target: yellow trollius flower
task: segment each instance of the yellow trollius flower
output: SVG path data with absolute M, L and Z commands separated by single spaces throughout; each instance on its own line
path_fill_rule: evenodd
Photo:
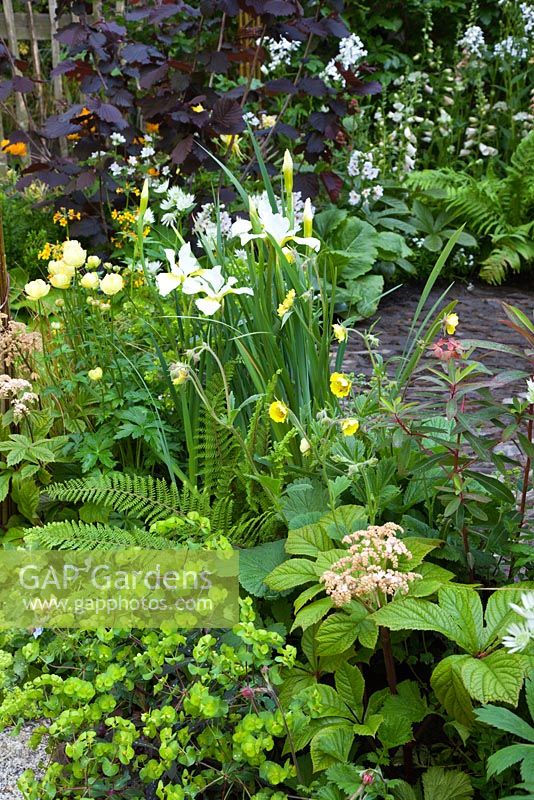
M 124 286 L 124 281 L 121 275 L 114 273 L 109 273 L 100 280 L 100 288 L 103 293 L 109 296 L 113 296 L 122 290 Z
M 75 240 L 68 240 L 64 242 L 62 251 L 63 253 L 63 261 L 69 266 L 76 268 L 82 266 L 85 262 L 87 254 L 87 251 L 81 247 L 79 241 Z
M 445 330 L 448 335 L 454 335 L 456 329 L 459 324 L 459 316 L 455 313 L 451 313 L 444 317 L 443 323 Z
M 50 289 L 50 285 L 41 279 L 37 279 L 26 284 L 24 288 L 25 293 L 29 300 L 38 300 L 44 297 L 49 293 Z
M 99 381 L 102 379 L 103 375 L 103 371 L 101 367 L 96 367 L 93 369 L 89 370 L 87 374 L 88 374 L 89 379 L 95 382 Z
M 352 382 L 344 373 L 334 372 L 330 377 L 330 390 L 337 398 L 344 398 L 351 392 Z
M 332 324 L 334 338 L 340 343 L 345 342 L 348 336 L 348 331 L 346 327 L 340 324 Z
M 87 258 L 86 267 L 88 269 L 95 269 L 100 265 L 101 261 L 99 257 L 95 255 L 92 255 Z
M 275 422 L 280 423 L 284 423 L 288 417 L 289 411 L 288 407 L 281 401 L 275 401 L 269 405 L 269 417 Z
M 284 317 L 285 314 L 289 312 L 293 305 L 296 297 L 296 290 L 292 289 L 288 291 L 282 303 L 278 304 L 277 313 L 280 318 Z
M 100 281 L 98 274 L 94 272 L 89 272 L 84 274 L 80 281 L 81 286 L 86 289 L 94 290 L 98 288 Z
M 50 281 L 51 285 L 55 288 L 61 289 L 65 289 L 70 287 L 72 278 L 69 274 L 63 272 L 59 272 L 50 276 Z
M 354 418 L 349 418 L 342 420 L 340 424 L 342 432 L 346 436 L 353 436 L 359 429 L 360 425 L 358 420 Z

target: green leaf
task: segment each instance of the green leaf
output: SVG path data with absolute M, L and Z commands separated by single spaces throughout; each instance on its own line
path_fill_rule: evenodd
M 319 573 L 314 563 L 306 559 L 289 559 L 275 568 L 271 573 L 266 576 L 264 581 L 267 586 L 278 591 L 284 591 L 303 584 L 318 581 Z
M 361 672 L 358 667 L 343 662 L 335 672 L 335 684 L 338 694 L 351 710 L 357 719 L 361 719 L 363 714 L 363 696 L 365 687 L 365 683 Z
M 334 783 L 338 788 L 348 796 L 353 795 L 355 790 L 361 783 L 361 768 L 350 764 L 335 764 L 328 768 L 326 774 L 328 779 Z
M 405 556 L 399 557 L 399 569 L 402 571 L 415 571 L 419 566 L 428 553 L 442 545 L 443 541 L 425 538 L 408 536 L 401 539 L 413 556 L 410 560 Z
M 319 655 L 335 655 L 344 651 L 355 642 L 358 635 L 358 630 L 357 623 L 346 613 L 340 612 L 331 615 L 322 623 L 316 635 L 317 645 L 317 651 Z
M 364 722 L 355 724 L 353 727 L 354 732 L 361 736 L 368 736 L 375 737 L 377 732 L 384 720 L 383 714 L 371 714 L 366 717 Z
M 444 568 L 431 563 L 423 563 L 417 568 L 417 572 L 422 575 L 422 578 L 415 581 L 410 584 L 409 595 L 416 597 L 424 597 L 435 593 L 446 583 L 453 579 L 455 576 L 453 572 Z
M 470 696 L 482 703 L 496 702 L 506 702 L 516 707 L 523 681 L 524 671 L 522 659 L 503 651 L 497 651 L 482 659 L 470 658 L 463 663 L 460 669 L 463 682 Z
M 309 700 L 309 713 L 312 718 L 337 717 L 352 720 L 353 716 L 335 689 L 327 684 L 316 683 L 315 685 L 305 689 L 301 692 L 300 697 Z
M 337 762 L 343 763 L 348 761 L 350 751 L 354 738 L 354 734 L 351 726 L 342 724 L 326 726 L 311 739 L 310 750 L 314 772 L 323 771 Z
M 286 545 L 286 552 L 292 555 L 304 555 L 312 557 L 316 557 L 319 553 L 332 548 L 333 544 L 331 540 L 320 523 L 316 523 L 303 526 L 289 532 Z
M 456 624 L 449 614 L 437 605 L 428 601 L 409 597 L 390 602 L 373 614 L 372 618 L 377 625 L 387 627 L 394 631 L 403 630 L 433 630 L 453 639 L 457 632 Z
M 323 618 L 332 607 L 333 603 L 330 597 L 322 598 L 307 606 L 297 613 L 293 624 L 290 631 L 293 632 L 296 628 L 301 627 L 303 631 Z
M 19 511 L 24 517 L 32 522 L 36 520 L 40 494 L 39 488 L 33 479 L 21 479 L 19 474 L 14 474 L 11 483 L 11 495 Z
M 440 607 L 450 614 L 452 618 L 456 618 L 458 631 L 454 639 L 462 648 L 471 653 L 477 653 L 482 647 L 483 611 L 482 604 L 478 593 L 474 589 L 452 585 L 448 585 L 439 590 L 438 596 Z
M 284 563 L 287 558 L 285 551 L 285 539 L 265 543 L 254 547 L 239 550 L 239 581 L 242 587 L 250 594 L 257 597 L 265 597 L 274 594 L 263 580 L 278 566 Z
M 463 663 L 470 659 L 470 655 L 453 655 L 447 657 L 437 665 L 432 674 L 430 682 L 438 700 L 452 718 L 469 728 L 473 726 L 474 718 L 472 702 L 462 680 L 460 669 Z
M 423 775 L 422 780 L 425 800 L 468 800 L 473 797 L 474 791 L 468 775 L 458 770 L 449 770 L 442 767 L 430 767 Z
M 12 473 L 11 471 L 3 471 L 0 475 L 0 503 L 6 498 L 8 494 L 10 481 Z
M 534 754 L 534 745 L 516 744 L 501 749 L 489 757 L 487 763 L 487 774 L 488 778 L 501 773 L 502 772 L 525 758 L 530 754 Z
M 423 720 L 429 711 L 421 696 L 419 688 L 415 682 L 407 680 L 399 684 L 395 695 L 389 694 L 386 698 L 381 710 L 384 720 L 379 731 L 379 737 L 382 743 L 389 749 L 405 744 L 413 739 L 413 732 L 412 725 Z
M 534 728 L 525 721 L 508 709 L 490 705 L 479 709 L 474 713 L 479 721 L 492 726 L 500 730 L 505 731 L 534 744 Z
M 322 518 L 320 524 L 330 539 L 337 541 L 341 541 L 343 537 L 359 530 L 364 530 L 367 526 L 367 514 L 365 508 L 359 505 L 342 505 Z
M 287 522 L 289 531 L 319 521 L 324 514 L 324 510 L 328 503 L 328 492 L 322 484 L 307 480 L 292 483 L 287 488 L 280 502 L 280 510 Z
M 419 800 L 413 788 L 409 784 L 402 780 L 398 780 L 396 784 L 392 790 L 393 797 L 397 800 Z

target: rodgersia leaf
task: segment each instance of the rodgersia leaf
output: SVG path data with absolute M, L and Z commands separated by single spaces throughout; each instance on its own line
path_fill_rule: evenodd
M 485 658 L 468 658 L 461 666 L 461 676 L 468 693 L 476 700 L 482 703 L 497 702 L 504 702 L 516 706 L 519 698 L 519 693 L 523 684 L 524 666 L 521 658 L 503 651 L 493 653 Z
M 432 767 L 427 770 L 422 779 L 424 790 L 424 794 L 425 800 L 468 800 L 473 797 L 474 791 L 468 775 L 458 770 L 449 770 L 442 767 Z

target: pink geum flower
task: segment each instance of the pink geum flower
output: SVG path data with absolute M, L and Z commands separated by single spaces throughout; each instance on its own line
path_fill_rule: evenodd
M 440 338 L 437 342 L 433 343 L 429 348 L 434 356 L 440 360 L 447 362 L 454 358 L 457 359 L 462 358 L 464 353 L 464 347 L 457 339 L 451 338 L 446 339 Z

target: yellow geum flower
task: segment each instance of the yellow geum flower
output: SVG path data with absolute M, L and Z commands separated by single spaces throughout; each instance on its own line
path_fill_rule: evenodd
M 332 324 L 334 338 L 340 343 L 345 342 L 348 336 L 348 331 L 346 327 L 340 324 Z
M 448 335 L 454 335 L 456 329 L 459 324 L 459 316 L 455 313 L 451 313 L 444 317 L 443 323 L 445 330 Z
M 205 110 L 201 103 L 191 107 L 191 110 L 195 112 L 196 113 L 201 113 Z
M 337 398 L 344 398 L 351 392 L 352 382 L 344 373 L 334 372 L 330 377 L 330 390 Z
M 288 407 L 281 401 L 275 401 L 269 405 L 269 415 L 271 419 L 275 422 L 280 423 L 284 423 L 288 417 L 289 411 Z
M 349 418 L 342 420 L 340 424 L 342 432 L 345 436 L 353 436 L 358 430 L 360 426 L 359 421 L 354 418 Z
M 99 381 L 102 379 L 103 375 L 103 371 L 101 367 L 96 367 L 93 369 L 89 370 L 87 374 L 88 374 L 89 379 L 95 382 Z
M 81 286 L 86 289 L 94 290 L 99 287 L 100 280 L 98 274 L 93 272 L 89 272 L 84 274 L 80 281 Z
M 288 291 L 282 303 L 278 304 L 277 313 L 280 318 L 284 317 L 285 314 L 289 312 L 293 305 L 296 297 L 296 290 L 292 289 Z
M 72 278 L 69 274 L 63 272 L 59 272 L 50 276 L 50 282 L 53 287 L 60 289 L 65 289 L 70 287 Z
M 9 139 L 4 139 L 0 141 L 0 146 L 3 151 L 11 155 L 18 157 L 23 157 L 27 155 L 27 145 L 23 142 L 19 142 L 11 143 Z
M 26 284 L 24 288 L 25 293 L 29 300 L 39 300 L 44 297 L 49 293 L 50 289 L 50 285 L 41 279 L 37 279 Z
M 122 290 L 124 286 L 124 281 L 121 275 L 114 273 L 109 273 L 100 280 L 100 288 L 103 293 L 109 296 L 113 296 Z

